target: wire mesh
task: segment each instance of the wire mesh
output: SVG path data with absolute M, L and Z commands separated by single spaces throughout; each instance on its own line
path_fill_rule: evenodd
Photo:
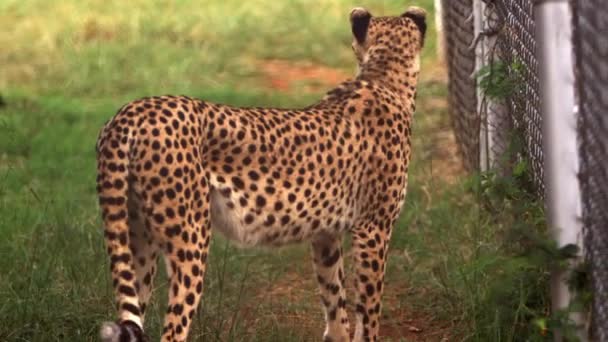
M 608 104 L 608 30 L 608 8 L 603 0 L 573 0 L 574 17 L 574 45 L 575 49 L 577 94 L 579 107 L 578 132 L 579 138 L 579 151 L 581 164 L 580 179 L 583 201 L 583 214 L 585 250 L 590 268 L 593 296 L 591 332 L 595 341 L 608 341 L 608 165 Z
M 536 192 L 540 199 L 544 198 L 542 136 L 542 117 L 540 111 L 538 64 L 536 56 L 535 26 L 532 0 L 484 0 L 487 9 L 483 15 L 488 33 L 493 35 L 494 44 L 491 63 L 500 63 L 506 71 L 508 79 L 512 80 L 515 86 L 501 101 L 502 109 L 487 105 L 484 98 L 481 99 L 481 114 L 477 107 L 476 82 L 473 76 L 476 69 L 475 51 L 470 47 L 475 40 L 474 20 L 466 20 L 471 17 L 474 5 L 472 0 L 444 1 L 444 24 L 449 80 L 449 96 L 451 115 L 456 137 L 465 162 L 469 170 L 478 170 L 480 163 L 479 135 L 481 121 L 492 111 L 492 122 L 485 128 L 491 131 L 492 139 L 490 146 L 493 159 L 499 159 L 506 151 L 517 152 L 509 159 L 525 159 L 531 171 L 531 190 Z
M 475 51 L 469 47 L 474 39 L 474 21 L 470 20 L 473 12 L 473 0 L 454 1 L 450 0 L 443 0 L 442 5 L 444 10 L 443 14 L 444 28 L 443 26 L 446 44 L 445 50 L 448 69 L 449 89 L 449 95 L 448 99 L 451 119 L 455 134 L 465 166 L 471 171 L 478 170 L 479 166 L 479 137 L 480 117 L 477 110 L 476 89 L 476 82 L 473 76 L 475 69 Z
M 512 151 L 518 152 L 518 157 L 525 160 L 531 171 L 532 189 L 540 198 L 544 198 L 542 134 L 542 116 L 540 112 L 540 104 L 538 64 L 536 49 L 534 11 L 532 0 L 486 0 L 487 4 L 494 10 L 495 19 L 501 26 L 494 28 L 497 33 L 496 40 L 496 58 L 504 66 L 513 85 L 504 102 L 506 112 L 510 120 L 500 120 L 506 127 L 497 131 L 510 130 L 509 140 L 501 143 L 513 145 Z M 496 146 L 503 150 L 506 146 Z

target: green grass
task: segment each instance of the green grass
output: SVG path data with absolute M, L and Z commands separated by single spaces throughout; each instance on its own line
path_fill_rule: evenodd
M 286 93 L 277 93 L 266 85 L 259 66 L 266 58 L 309 62 L 348 71 L 354 70 L 348 15 L 351 7 L 364 5 L 375 14 L 399 14 L 406 8 L 402 1 L 293 0 L 287 1 L 143 1 L 88 0 L 82 1 L 3 0 L 0 4 L 0 47 L 0 94 L 6 104 L 0 108 L 0 299 L 0 341 L 95 341 L 100 323 L 114 316 L 109 268 L 103 245 L 100 217 L 96 203 L 94 146 L 99 128 L 122 104 L 139 96 L 171 93 L 185 94 L 234 105 L 303 106 L 320 97 L 322 93 L 307 93 L 298 88 Z M 513 331 L 521 332 L 530 314 L 517 321 L 511 318 L 538 296 L 543 283 L 518 289 L 518 274 L 536 275 L 540 267 L 518 264 L 504 267 L 515 253 L 504 247 L 510 223 L 521 222 L 507 202 L 501 202 L 498 214 L 485 210 L 470 190 L 471 181 L 446 182 L 436 137 L 449 129 L 445 100 L 447 93 L 445 81 L 438 78 L 432 13 L 428 14 L 430 31 L 424 54 L 414 137 L 414 151 L 408 198 L 391 246 L 384 318 L 392 340 L 439 340 L 443 337 L 478 340 L 513 340 Z M 306 341 L 319 339 L 323 324 L 306 244 L 278 249 L 237 249 L 216 235 L 212 244 L 209 272 L 205 281 L 205 296 L 192 333 L 196 340 Z M 160 273 L 155 299 L 145 321 L 150 334 L 157 339 L 164 311 L 166 283 Z M 492 303 L 498 292 L 492 286 L 506 282 L 514 294 L 525 296 L 517 302 Z M 421 337 L 407 331 L 409 322 L 424 328 Z M 417 4 L 432 9 L 432 0 L 421 0 Z
M 104 1 L 98 0 L 78 1 L 4 0 L 0 5 L 0 19 L 4 29 L 0 33 L 0 44 L 11 48 L 0 56 L 3 72 L 0 78 L 0 87 L 22 89 L 30 93 L 49 94 L 99 100 L 113 96 L 126 101 L 134 96 L 163 92 L 202 94 L 211 89 L 248 90 L 255 86 L 256 61 L 271 58 L 313 61 L 322 64 L 353 70 L 354 62 L 350 48 L 351 37 L 348 22 L 349 9 L 356 5 L 366 5 L 376 13 L 398 14 L 406 10 L 401 1 L 337 1 L 321 0 L 257 1 L 245 2 L 234 0 L 197 2 L 193 1 Z M 427 51 L 433 51 L 434 40 L 430 39 Z M 428 9 L 432 2 L 425 0 Z

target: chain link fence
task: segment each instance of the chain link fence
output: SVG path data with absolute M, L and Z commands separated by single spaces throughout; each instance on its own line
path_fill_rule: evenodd
M 510 94 L 497 94 L 503 98 L 491 100 L 500 102 L 500 108 L 487 104 L 491 102 L 484 96 L 478 96 L 476 74 L 480 67 L 476 63 L 476 44 L 484 43 L 475 37 L 474 0 L 450 1 L 443 0 L 443 8 L 444 34 L 446 43 L 445 52 L 448 69 L 450 114 L 460 151 L 467 169 L 475 171 L 480 169 L 480 152 L 489 148 L 489 153 L 500 157 L 510 151 L 517 151 L 516 159 L 525 159 L 531 170 L 534 191 L 542 198 L 544 194 L 542 139 L 542 117 L 539 110 L 540 106 L 538 71 L 538 63 L 535 52 L 533 6 L 532 1 L 522 0 L 486 0 L 483 13 L 485 26 L 484 31 L 495 42 L 485 56 L 490 67 L 500 67 L 501 71 L 506 73 L 504 77 L 517 85 Z M 482 125 L 487 125 L 483 128 L 491 137 L 480 140 Z M 491 110 L 492 120 L 485 120 Z M 481 142 L 488 145 L 480 149 Z
M 510 158 L 524 159 L 531 171 L 533 191 L 537 193 L 540 198 L 544 198 L 542 132 L 542 117 L 540 111 L 539 81 L 538 62 L 536 52 L 535 27 L 533 2 L 529 0 L 487 0 L 486 4 L 487 8 L 486 18 L 490 18 L 490 29 L 487 33 L 496 35 L 494 60 L 490 62 L 494 65 L 500 63 L 501 71 L 506 73 L 507 84 L 511 89 L 503 94 L 505 98 L 500 102 L 504 107 L 503 118 L 494 121 L 500 126 L 490 128 L 502 133 L 501 139 L 494 139 L 490 153 L 518 153 Z
M 541 111 L 539 64 L 537 49 L 536 25 L 534 15 L 536 0 L 475 0 L 443 1 L 442 3 L 446 59 L 448 68 L 450 113 L 457 140 L 466 165 L 470 171 L 484 170 L 484 150 L 496 159 L 506 157 L 507 162 L 524 160 L 529 168 L 531 179 L 530 187 L 540 200 L 545 200 L 543 137 L 543 118 Z M 581 190 L 584 248 L 590 270 L 593 301 L 590 326 L 593 341 L 608 341 L 608 34 L 608 6 L 604 0 L 569 0 L 573 14 L 573 37 L 576 83 L 576 101 L 578 105 L 579 183 Z M 472 76 L 485 67 L 497 68 L 502 80 L 511 82 L 509 91 L 491 97 L 478 90 L 483 84 Z M 480 50 L 474 48 L 476 44 L 488 44 L 492 44 Z M 490 167 L 502 166 L 485 161 Z
M 472 20 L 473 8 L 473 0 L 463 0 L 459 1 L 443 0 L 443 29 L 445 33 L 445 50 L 449 82 L 449 103 L 451 119 L 454 127 L 455 134 L 465 166 L 472 171 L 479 169 L 479 135 L 480 117 L 477 110 L 476 89 L 476 82 L 473 76 L 475 71 L 475 51 L 470 47 L 475 37 L 474 24 Z
M 574 10 L 574 26 L 575 68 L 579 109 L 578 128 L 581 169 L 579 178 L 582 192 L 584 235 L 586 254 L 590 268 L 593 297 L 591 328 L 594 341 L 608 341 L 608 115 L 608 35 L 608 8 L 604 0 L 576 0 L 571 2 Z

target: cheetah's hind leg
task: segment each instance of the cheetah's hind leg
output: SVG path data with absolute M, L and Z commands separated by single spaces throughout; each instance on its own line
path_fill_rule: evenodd
M 314 269 L 317 277 L 321 299 L 325 313 L 326 328 L 324 334 L 324 341 L 341 342 L 345 342 L 350 341 L 348 316 L 346 310 L 346 294 L 344 286 L 344 273 L 341 241 L 340 237 L 327 234 L 320 234 L 312 239 L 312 253 Z
M 136 277 L 136 269 L 134 261 L 133 245 L 130 241 L 130 230 L 128 214 L 128 172 L 126 167 L 109 167 L 109 165 L 119 165 L 124 166 L 124 161 L 117 154 L 125 154 L 129 146 L 121 145 L 113 148 L 115 152 L 109 152 L 111 147 L 103 144 L 99 147 L 109 155 L 101 157 L 98 164 L 98 187 L 99 201 L 105 228 L 104 235 L 107 251 L 110 257 L 110 265 L 119 317 L 117 323 L 110 322 L 103 324 L 100 333 L 101 340 L 105 342 L 138 342 L 146 340 L 143 331 L 143 317 L 137 292 L 138 285 Z

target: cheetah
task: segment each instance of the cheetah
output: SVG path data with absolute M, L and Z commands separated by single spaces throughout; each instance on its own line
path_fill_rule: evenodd
M 352 47 L 358 62 L 358 74 L 329 92 L 317 103 L 302 109 L 238 108 L 181 96 L 160 96 L 141 99 L 125 104 L 101 130 L 97 144 L 97 188 L 118 311 L 118 321 L 104 324 L 101 329 L 102 341 L 145 341 L 144 314 L 150 298 L 159 255 L 165 259 L 169 281 L 169 299 L 161 337 L 161 341 L 185 341 L 203 291 L 203 283 L 212 231 L 218 231 L 242 246 L 277 246 L 309 240 L 325 319 L 324 341 L 374 341 L 378 339 L 384 275 L 391 233 L 405 199 L 411 148 L 410 140 L 422 46 L 426 30 L 425 11 L 411 6 L 400 16 L 375 17 L 366 9 L 356 8 L 351 11 Z M 355 329 L 351 335 L 346 307 L 345 280 L 341 240 L 345 233 L 351 234 L 355 273 Z

